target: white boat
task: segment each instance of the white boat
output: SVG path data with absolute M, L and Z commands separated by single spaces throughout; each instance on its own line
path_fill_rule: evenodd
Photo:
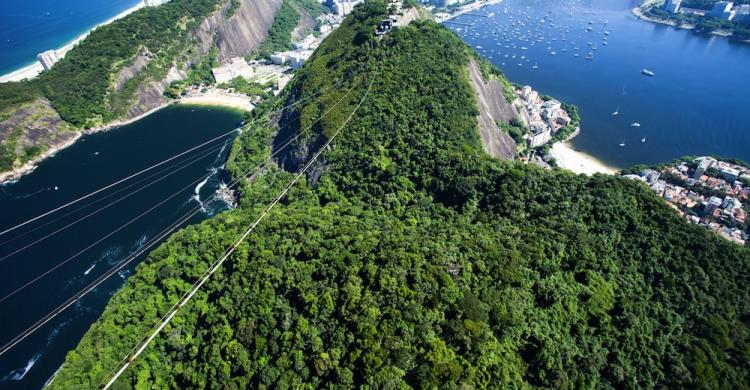
M 538 65 L 536 62 L 532 67 L 532 69 L 538 69 Z
M 613 112 L 612 113 L 612 114 L 610 115 L 615 116 L 619 115 L 619 108 L 620 107 L 616 108 L 617 109 Z
M 644 143 L 646 142 L 646 138 L 644 138 L 646 137 L 642 138 L 641 142 Z
M 641 124 L 637 122 L 632 123 L 630 126 L 633 127 L 641 127 Z
M 627 144 L 625 144 L 625 140 L 623 140 L 619 145 L 619 147 L 623 147 Z
M 652 77 L 656 75 L 655 74 L 653 71 L 644 68 L 643 70 L 642 68 L 642 74 L 648 76 Z

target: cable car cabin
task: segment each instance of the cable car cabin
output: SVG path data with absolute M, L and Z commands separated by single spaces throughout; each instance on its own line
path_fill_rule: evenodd
M 392 30 L 393 26 L 393 22 L 389 19 L 388 19 L 381 21 L 381 22 L 376 29 L 376 30 L 375 34 L 379 36 L 384 35 L 388 33 Z

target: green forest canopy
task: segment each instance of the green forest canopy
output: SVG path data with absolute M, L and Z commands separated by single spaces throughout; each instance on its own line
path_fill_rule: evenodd
M 602 174 L 588 177 L 492 159 L 482 151 L 476 121 L 477 110 L 466 67 L 472 52 L 457 36 L 434 22 L 420 20 L 378 39 L 372 33 L 385 12 L 385 3 L 372 0 L 357 8 L 341 27 L 329 36 L 281 96 L 291 101 L 314 97 L 271 122 L 250 125 L 236 141 L 227 167 L 235 177 L 269 155 L 271 137 L 312 127 L 308 136 L 275 167 L 243 185 L 241 207 L 176 233 L 141 265 L 65 362 L 51 388 L 93 388 L 100 381 L 252 219 L 291 177 L 282 167 L 291 167 L 340 127 L 364 93 L 365 86 L 375 77 L 371 93 L 316 168 L 322 175 L 296 187 L 240 247 L 228 263 L 182 311 L 116 384 L 116 388 L 303 388 L 339 386 L 457 388 L 465 387 L 644 388 L 747 388 L 750 381 L 748 251 L 683 221 L 643 184 Z M 312 94 L 341 82 L 318 97 Z M 256 111 L 261 119 L 270 106 Z M 319 123 L 319 114 L 333 108 Z

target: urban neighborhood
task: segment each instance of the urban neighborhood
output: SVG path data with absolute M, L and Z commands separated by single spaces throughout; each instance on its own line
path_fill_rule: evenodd
M 657 169 L 644 169 L 637 173 L 626 174 L 625 177 L 644 182 L 673 207 L 685 218 L 691 222 L 705 227 L 734 242 L 743 245 L 748 241 L 750 232 L 750 222 L 747 218 L 750 211 L 750 167 L 704 156 Z

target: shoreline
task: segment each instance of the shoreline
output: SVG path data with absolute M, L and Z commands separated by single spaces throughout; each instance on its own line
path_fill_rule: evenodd
M 680 24 L 674 21 L 654 18 L 644 15 L 641 7 L 636 7 L 631 10 L 633 15 L 640 20 L 652 23 L 665 25 L 684 30 L 694 30 L 697 26 L 690 24 Z M 708 35 L 717 36 L 731 39 L 734 42 L 750 44 L 750 39 L 735 39 L 733 34 L 731 31 L 721 30 L 715 30 L 708 33 Z
M 685 24 L 680 24 L 673 21 L 654 18 L 644 15 L 641 7 L 634 7 L 631 11 L 634 16 L 641 20 L 652 23 L 666 25 L 677 28 L 687 30 L 691 30 L 695 28 L 695 25 Z
M 239 94 L 233 94 L 223 93 L 215 89 L 204 93 L 183 97 L 175 101 L 176 104 L 218 107 L 224 107 L 246 111 L 252 111 L 255 107 L 247 96 Z
M 459 11 L 455 13 L 450 14 L 450 16 L 444 19 L 434 20 L 438 23 L 442 23 L 445 22 L 469 12 L 478 10 L 485 6 L 499 4 L 503 2 L 503 0 L 487 0 L 485 1 L 481 0 L 477 1 L 477 2 L 469 4 L 465 6 Z
M 13 183 L 17 181 L 25 175 L 33 172 L 41 162 L 56 155 L 60 151 L 76 143 L 83 136 L 100 132 L 108 131 L 118 127 L 128 125 L 175 103 L 173 102 L 168 102 L 135 117 L 125 120 L 118 120 L 105 125 L 89 129 L 75 130 L 71 130 L 76 135 L 70 140 L 57 146 L 50 148 L 40 155 L 21 166 L 10 171 L 0 172 L 0 186 Z
M 97 28 L 111 23 L 128 15 L 140 9 L 146 7 L 142 1 L 136 5 L 118 14 L 103 22 L 96 25 L 66 44 L 59 48 L 55 49 L 59 58 L 63 58 L 74 46 L 83 40 L 93 31 Z M 0 82 L 5 82 L 20 81 L 24 79 L 32 79 L 36 77 L 44 70 L 41 64 L 36 60 L 32 64 L 25 66 L 6 74 L 0 76 Z
M 230 95 L 213 90 L 200 95 L 184 97 L 180 99 L 169 101 L 139 115 L 125 120 L 117 120 L 105 125 L 89 129 L 79 130 L 75 130 L 75 136 L 70 140 L 55 147 L 52 147 L 34 159 L 29 161 L 22 166 L 10 171 L 4 172 L 0 172 L 0 185 L 10 184 L 18 181 L 21 177 L 34 171 L 42 161 L 54 156 L 60 151 L 74 144 L 83 136 L 108 131 L 113 129 L 131 124 L 165 108 L 174 105 L 191 105 L 211 107 L 223 107 L 236 110 L 250 111 L 254 108 L 249 98 L 243 95 Z
M 590 176 L 596 173 L 609 174 L 619 173 L 619 169 L 608 165 L 596 158 L 584 152 L 579 151 L 574 148 L 570 140 L 554 143 L 550 153 L 555 160 L 559 167 L 573 172 L 577 174 L 583 174 Z

